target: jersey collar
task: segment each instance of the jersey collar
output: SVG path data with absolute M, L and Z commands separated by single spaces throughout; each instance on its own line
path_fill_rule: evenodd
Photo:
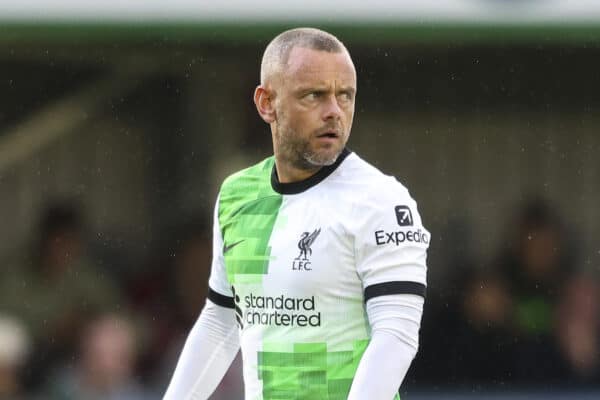
M 318 172 L 306 179 L 301 181 L 288 183 L 282 183 L 279 181 L 275 165 L 273 165 L 271 177 L 271 187 L 277 192 L 281 194 L 297 194 L 305 191 L 321 182 L 337 169 L 338 167 L 351 152 L 346 148 L 344 148 L 336 160 L 332 165 L 322 167 Z

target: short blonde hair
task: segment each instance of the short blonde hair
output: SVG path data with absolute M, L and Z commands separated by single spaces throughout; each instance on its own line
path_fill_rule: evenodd
M 335 53 L 343 52 L 347 50 L 343 43 L 335 36 L 322 30 L 314 28 L 296 28 L 282 32 L 278 35 L 270 42 L 266 48 L 262 58 L 260 76 L 261 84 L 264 85 L 270 75 L 287 63 L 291 50 L 295 47 L 299 47 Z

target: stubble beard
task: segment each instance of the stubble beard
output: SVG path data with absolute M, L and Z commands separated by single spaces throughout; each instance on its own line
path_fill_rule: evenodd
M 278 135 L 279 152 L 280 156 L 294 168 L 302 170 L 312 170 L 316 168 L 327 166 L 334 164 L 343 150 L 343 145 L 333 153 L 326 151 L 314 151 L 311 149 L 309 139 L 303 139 L 299 137 L 293 129 L 281 129 Z

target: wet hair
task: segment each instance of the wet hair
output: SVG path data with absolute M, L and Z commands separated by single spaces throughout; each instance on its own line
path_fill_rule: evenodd
M 300 47 L 332 53 L 339 53 L 347 50 L 343 43 L 333 35 L 327 32 L 314 28 L 297 28 L 285 31 L 277 36 L 268 44 L 263 55 L 261 65 L 261 84 L 264 84 L 270 75 L 288 61 L 291 50 L 295 47 Z

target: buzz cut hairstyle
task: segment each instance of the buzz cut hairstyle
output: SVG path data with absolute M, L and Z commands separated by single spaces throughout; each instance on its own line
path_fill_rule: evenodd
M 262 57 L 260 77 L 260 82 L 264 85 L 270 74 L 287 63 L 292 49 L 298 47 L 334 53 L 347 52 L 347 50 L 343 43 L 335 36 L 322 30 L 314 28 L 295 28 L 283 32 L 278 35 L 268 44 Z

